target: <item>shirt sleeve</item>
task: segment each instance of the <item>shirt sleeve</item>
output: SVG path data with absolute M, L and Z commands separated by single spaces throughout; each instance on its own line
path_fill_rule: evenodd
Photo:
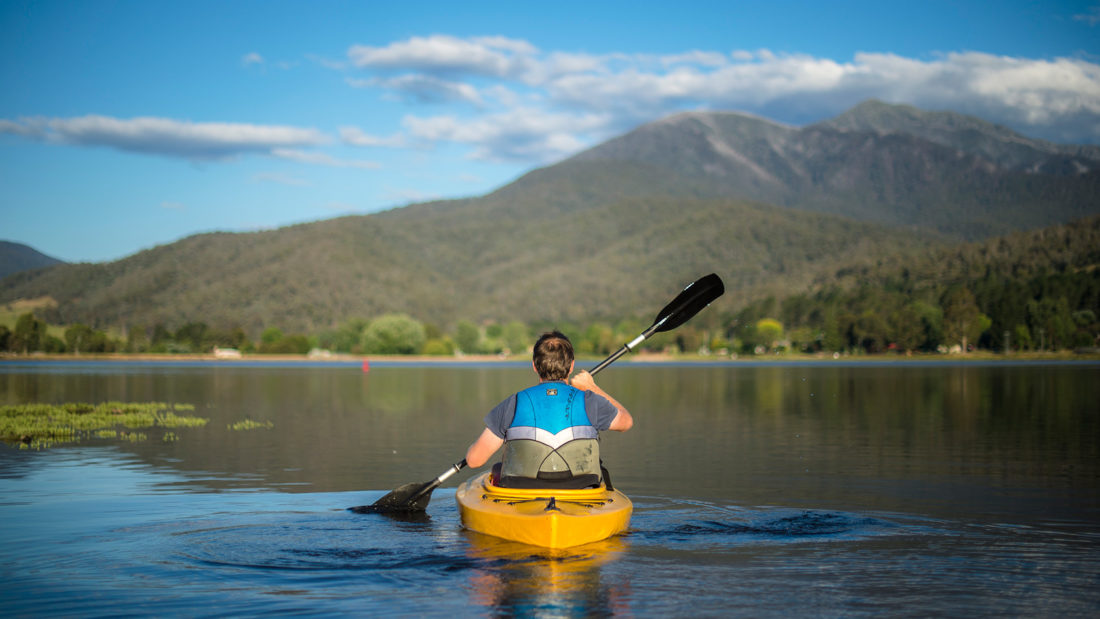
M 585 409 L 587 412 L 590 420 L 597 430 L 602 431 L 608 430 L 613 421 L 618 413 L 618 409 L 606 398 L 590 391 L 585 391 Z
M 514 394 L 503 401 L 491 410 L 485 417 L 485 425 L 493 434 L 499 438 L 504 439 L 508 428 L 511 424 L 514 417 L 517 398 Z

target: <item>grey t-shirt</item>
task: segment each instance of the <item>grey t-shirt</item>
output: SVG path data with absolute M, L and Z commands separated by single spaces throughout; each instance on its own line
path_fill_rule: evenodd
M 608 430 L 618 411 L 612 403 L 606 398 L 590 391 L 584 391 L 584 398 L 585 410 L 591 424 L 599 431 Z M 485 425 L 499 438 L 504 439 L 514 417 L 517 399 L 517 394 L 513 394 L 490 411 L 485 418 Z

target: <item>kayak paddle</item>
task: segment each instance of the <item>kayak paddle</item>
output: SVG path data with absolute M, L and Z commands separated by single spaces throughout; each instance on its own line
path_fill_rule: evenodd
M 655 333 L 669 331 L 683 324 L 724 293 L 724 284 L 717 274 L 712 273 L 701 278 L 685 287 L 682 292 L 659 312 L 652 325 L 633 340 L 625 345 L 591 370 L 590 374 L 594 375 L 628 352 L 632 350 Z
M 681 293 L 660 311 L 651 326 L 591 370 L 589 374 L 596 374 L 656 333 L 669 331 L 685 323 L 724 293 L 724 284 L 717 274 L 711 273 L 686 286 Z M 356 513 L 392 513 L 424 511 L 430 501 L 431 493 L 447 479 L 468 465 L 464 459 L 452 465 L 442 474 L 430 482 L 405 484 L 395 489 L 371 505 L 354 507 L 348 509 Z
M 384 513 L 425 511 L 431 497 L 431 492 L 447 479 L 467 466 L 467 461 L 463 458 L 460 462 L 456 463 L 435 479 L 426 483 L 411 483 L 400 486 L 369 506 L 361 506 L 349 508 L 354 513 Z

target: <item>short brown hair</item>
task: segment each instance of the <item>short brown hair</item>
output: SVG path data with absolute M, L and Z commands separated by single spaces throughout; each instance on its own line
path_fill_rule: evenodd
M 533 351 L 533 360 L 536 371 L 542 380 L 557 381 L 563 381 L 568 377 L 574 358 L 574 351 L 572 345 L 567 336 L 556 330 L 549 332 L 543 333 L 536 342 Z

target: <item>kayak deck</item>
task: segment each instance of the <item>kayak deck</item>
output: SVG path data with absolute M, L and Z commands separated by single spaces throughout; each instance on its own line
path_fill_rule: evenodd
M 466 528 L 481 533 L 546 548 L 567 548 L 601 540 L 626 531 L 634 506 L 626 495 L 616 490 L 609 491 L 603 487 L 579 490 L 501 488 L 492 484 L 488 472 L 468 480 L 457 488 L 456 497 L 462 523 Z

